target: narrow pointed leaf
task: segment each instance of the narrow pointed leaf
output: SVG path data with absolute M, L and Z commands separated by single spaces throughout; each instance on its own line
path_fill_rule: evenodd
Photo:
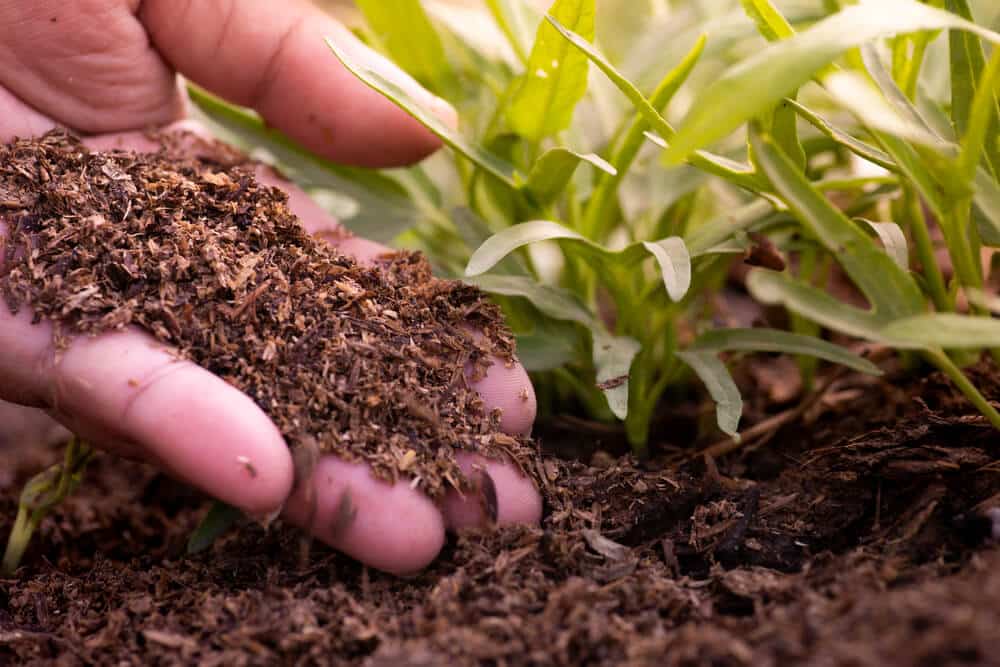
M 717 424 L 722 432 L 733 437 L 737 436 L 739 423 L 742 413 L 743 402 L 736 384 L 724 363 L 713 352 L 687 351 L 677 352 L 677 357 L 686 363 L 699 378 L 705 386 L 716 405 Z
M 514 188 L 518 187 L 515 181 L 515 170 L 512 165 L 480 147 L 469 143 L 466 139 L 450 128 L 432 112 L 414 100 L 407 92 L 375 70 L 353 61 L 328 38 L 327 45 L 344 66 L 361 81 L 384 96 L 405 111 L 443 141 L 448 146 L 484 170 Z
M 983 72 L 969 114 L 966 129 L 961 141 L 961 152 L 958 162 L 961 177 L 970 182 L 975 178 L 976 169 L 983 160 L 985 150 L 986 168 L 991 170 L 997 167 L 989 161 L 996 152 L 996 148 L 989 145 L 997 143 L 997 97 L 1000 92 L 1000 48 L 997 48 Z
M 527 65 L 507 110 L 507 118 L 512 130 L 523 137 L 533 142 L 552 136 L 569 127 L 576 106 L 586 92 L 589 63 L 585 57 L 567 44 L 549 24 L 541 21 Z M 595 12 L 594 0 L 556 0 L 549 12 L 588 39 L 593 39 Z
M 824 85 L 827 91 L 840 105 L 849 110 L 869 128 L 882 131 L 910 142 L 931 148 L 943 150 L 944 144 L 941 139 L 933 134 L 925 124 L 916 122 L 907 114 L 902 114 L 866 79 L 862 75 L 852 71 L 839 71 L 827 75 L 824 80 Z
M 524 9 L 521 0 L 486 0 L 486 4 L 495 21 L 507 39 L 518 60 L 523 64 L 527 65 L 528 57 L 529 42 L 531 35 L 525 24 Z
M 884 65 L 878 51 L 873 44 L 864 44 L 860 50 L 863 64 L 879 90 L 893 110 L 902 118 L 905 123 L 917 128 L 929 135 L 934 136 L 935 132 L 928 122 L 901 89 Z M 832 73 L 824 78 L 824 84 L 829 85 L 830 76 L 842 73 Z M 934 138 L 941 141 L 940 135 Z
M 879 375 L 883 372 L 871 362 L 843 347 L 812 336 L 803 335 L 781 330 L 762 328 L 748 329 L 716 329 L 704 333 L 687 349 L 715 353 L 726 351 L 751 352 L 775 352 L 799 355 L 807 355 L 841 365 L 866 374 Z
M 660 142 L 670 141 L 675 133 L 673 127 L 659 113 L 637 87 L 625 77 L 601 54 L 586 40 L 579 35 L 568 29 L 552 16 L 546 16 L 547 19 L 565 39 L 594 63 L 630 101 L 636 109 L 646 120 L 656 134 L 646 134 L 647 138 L 658 137 Z M 706 172 L 711 173 L 739 186 L 754 191 L 760 190 L 760 185 L 755 178 L 751 167 L 705 151 L 696 151 L 690 158 L 691 164 Z
M 862 141 L 840 130 L 808 108 L 794 100 L 786 100 L 800 116 L 823 134 L 865 160 L 891 171 L 898 171 L 898 167 L 887 153 L 876 147 Z
M 187 546 L 187 554 L 194 555 L 207 549 L 219 538 L 231 529 L 243 515 L 240 510 L 220 501 L 214 501 L 209 510 L 190 537 Z
M 873 240 L 845 216 L 814 188 L 770 139 L 751 128 L 751 143 L 759 164 L 797 219 L 834 255 L 853 281 L 866 296 L 876 312 L 887 317 L 900 317 L 920 312 L 924 304 L 923 296 L 914 279 L 876 246 Z
M 523 187 L 539 205 L 545 207 L 554 202 L 567 186 L 581 162 L 585 162 L 597 169 L 612 176 L 617 175 L 617 170 L 605 160 L 594 153 L 582 154 L 563 148 L 553 148 L 542 154 L 532 167 L 527 180 Z
M 754 22 L 762 36 L 769 41 L 777 41 L 791 37 L 796 33 L 787 20 L 773 5 L 769 0 L 740 0 L 745 12 Z
M 727 212 L 695 227 L 685 235 L 685 240 L 692 258 L 712 253 L 713 249 L 733 238 L 737 234 L 744 234 L 771 217 L 776 213 L 773 203 L 764 199 L 758 199 L 732 212 Z
M 960 136 L 966 136 L 972 114 L 972 109 L 986 65 L 985 55 L 981 43 L 977 36 L 957 30 L 951 30 L 948 35 L 951 94 L 951 115 L 954 126 Z M 995 179 L 1000 179 L 1000 146 L 987 144 L 985 148 L 987 169 Z M 988 136 L 996 136 L 1000 122 L 1000 107 L 995 93 L 990 95 L 992 99 L 992 107 L 986 120 L 989 129 Z M 973 19 L 968 0 L 944 0 L 946 9 L 968 20 Z
M 842 303 L 824 291 L 785 274 L 762 269 L 754 269 L 747 277 L 747 287 L 753 297 L 763 303 L 783 306 L 793 312 L 830 330 L 870 341 L 881 341 L 881 330 L 889 320 L 873 313 Z
M 1000 319 L 948 313 L 929 313 L 901 319 L 891 322 L 882 329 L 881 334 L 886 340 L 920 347 L 939 347 L 947 349 L 982 349 L 996 347 L 1000 342 Z
M 705 147 L 728 135 L 750 119 L 763 113 L 783 98 L 790 95 L 847 50 L 881 37 L 918 31 L 952 28 L 972 32 L 994 43 L 1000 43 L 1000 35 L 952 14 L 913 0 L 877 0 L 847 7 L 790 38 L 772 44 L 727 70 L 697 97 L 667 151 L 666 159 L 678 164 L 697 149 Z

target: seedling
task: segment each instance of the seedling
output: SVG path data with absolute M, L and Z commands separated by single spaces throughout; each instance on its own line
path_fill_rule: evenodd
M 63 461 L 48 468 L 29 480 L 22 491 L 16 520 L 9 536 L 0 571 L 5 576 L 10 576 L 16 571 L 35 531 L 48 513 L 74 491 L 81 482 L 87 464 L 93 456 L 93 450 L 74 436 L 66 446 Z
M 644 452 L 652 418 L 666 391 L 694 372 L 716 401 L 718 428 L 735 437 L 743 404 L 720 352 L 776 351 L 823 359 L 878 374 L 872 363 L 818 337 L 822 328 L 916 352 L 949 375 L 989 421 L 1000 428 L 1000 415 L 961 372 L 961 365 L 1000 341 L 1000 326 L 972 296 L 972 313 L 959 313 L 958 294 L 979 294 L 986 283 L 978 260 L 980 247 L 1000 244 L 1000 150 L 996 143 L 999 48 L 987 63 L 982 43 L 1000 44 L 1000 35 L 975 23 L 966 0 L 949 0 L 946 11 L 911 0 L 890 0 L 847 6 L 825 2 L 826 12 L 786 17 L 767 0 L 742 0 L 746 38 L 755 27 L 770 44 L 744 57 L 691 24 L 658 26 L 691 46 L 685 55 L 668 48 L 672 62 L 629 60 L 625 42 L 641 43 L 647 35 L 604 35 L 619 51 L 607 56 L 593 44 L 600 27 L 593 0 L 557 0 L 543 18 L 516 0 L 487 3 L 509 54 L 490 52 L 441 12 L 412 1 L 397 3 L 358 2 L 368 24 L 359 34 L 460 110 L 462 131 L 454 131 L 379 73 L 351 60 L 333 41 L 329 46 L 341 64 L 437 134 L 452 151 L 422 167 L 386 172 L 345 169 L 304 153 L 252 115 L 192 89 L 194 101 L 231 137 L 268 153 L 359 233 L 425 249 L 443 275 L 460 275 L 495 295 L 517 333 L 521 359 L 533 374 L 543 410 L 583 409 L 595 419 L 621 419 L 635 451 Z M 712 328 L 711 301 L 734 254 L 752 255 L 763 233 L 773 259 L 751 273 L 747 287 L 760 300 L 784 305 L 792 313 L 793 331 Z M 946 108 L 920 75 L 941 30 L 947 30 L 951 106 Z M 869 303 L 867 310 L 840 303 L 819 286 L 835 260 Z M 954 272 L 950 283 L 934 255 L 932 229 L 941 229 Z M 668 120 L 675 97 L 697 91 L 677 130 Z M 642 83 L 625 76 L 615 61 L 627 61 Z M 711 58 L 709 75 L 697 75 L 706 58 Z M 602 75 L 587 78 L 590 62 Z

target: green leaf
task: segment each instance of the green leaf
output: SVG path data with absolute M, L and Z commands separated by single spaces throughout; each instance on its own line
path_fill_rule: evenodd
M 891 106 L 895 113 L 902 117 L 903 122 L 933 137 L 935 141 L 942 141 L 941 136 L 937 136 L 929 123 L 901 89 L 884 65 L 875 44 L 866 44 L 859 50 L 866 70 L 885 99 Z M 829 85 L 828 77 L 824 77 L 824 85 Z M 830 76 L 841 73 L 830 72 Z
M 609 161 L 618 173 L 609 177 L 599 177 L 593 196 L 587 205 L 584 220 L 580 227 L 588 238 L 604 238 L 615 222 L 615 208 L 619 201 L 617 195 L 623 180 L 643 146 L 643 138 L 651 137 L 649 120 L 640 113 L 636 113 L 627 131 L 617 145 Z M 682 60 L 660 80 L 649 101 L 654 110 L 664 109 L 687 79 L 703 52 L 707 39 L 702 34 Z
M 516 351 L 518 360 L 526 370 L 533 373 L 556 369 L 576 359 L 576 343 L 571 337 L 554 330 L 550 322 L 546 324 L 527 334 L 518 334 L 516 338 Z
M 595 153 L 581 154 L 565 148 L 553 148 L 542 154 L 532 167 L 527 180 L 523 187 L 540 207 L 546 207 L 552 204 L 568 185 L 580 163 L 585 162 L 597 169 L 613 176 L 617 174 L 617 169 Z
M 919 315 L 894 321 L 883 328 L 880 334 L 887 340 L 892 341 L 892 345 L 906 345 L 912 347 L 938 347 L 948 349 L 981 349 L 995 347 L 1000 343 L 1000 320 L 987 317 L 970 316 L 951 313 L 934 313 Z
M 983 168 L 979 168 L 976 173 L 974 185 L 976 189 L 974 196 L 974 204 L 978 213 L 977 220 L 978 229 L 982 242 L 986 245 L 992 247 L 1000 247 L 1000 187 L 997 183 Z
M 750 328 L 748 329 L 716 329 L 704 333 L 687 349 L 715 353 L 727 351 L 752 352 L 775 352 L 816 357 L 866 374 L 881 375 L 882 371 L 868 360 L 842 347 L 815 337 L 781 330 L 764 328 Z
M 934 135 L 924 123 L 915 121 L 907 114 L 900 113 L 897 106 L 892 105 L 875 86 L 859 73 L 851 71 L 838 71 L 827 75 L 824 80 L 824 85 L 827 91 L 840 105 L 849 110 L 863 122 L 867 127 L 884 132 L 916 144 L 943 151 L 946 145 L 940 138 Z
M 974 101 L 979 93 L 979 83 L 982 78 L 986 63 L 982 46 L 976 36 L 952 29 L 948 34 L 951 93 L 951 113 L 953 125 L 960 136 L 966 136 L 972 117 Z M 986 166 L 995 179 L 1000 177 L 1000 147 L 986 145 Z M 945 8 L 967 20 L 972 20 L 972 14 L 967 0 L 945 0 Z M 1000 111 L 995 94 L 991 93 L 992 109 L 988 111 L 986 121 L 990 129 L 989 136 L 996 136 L 998 124 L 1000 124 Z
M 797 118 L 794 108 L 784 99 L 774 110 L 771 119 L 771 133 L 777 144 L 785 154 L 789 156 L 794 164 L 803 172 L 807 165 L 807 159 L 802 145 L 799 139 L 797 125 Z
M 629 382 L 628 378 L 633 360 L 641 348 L 639 343 L 632 338 L 612 336 L 595 332 L 593 342 L 593 361 L 597 374 L 596 379 L 607 399 L 609 407 L 614 415 L 623 420 L 628 416 Z
M 974 181 L 976 171 L 983 157 L 985 150 L 987 168 L 993 171 L 998 165 L 991 164 L 990 159 L 996 152 L 995 146 L 990 150 L 990 143 L 997 144 L 997 96 L 1000 92 L 1000 48 L 997 48 L 983 72 L 970 109 L 966 129 L 961 141 L 961 152 L 958 160 L 959 176 L 968 182 Z
M 579 35 L 568 29 L 552 16 L 545 17 L 566 40 L 593 62 L 632 103 L 636 109 L 659 135 L 647 134 L 647 138 L 663 147 L 666 142 L 671 140 L 675 133 L 673 127 L 667 122 L 644 96 L 641 91 L 617 70 L 603 55 L 596 51 L 590 43 Z M 751 167 L 705 151 L 697 151 L 691 156 L 690 163 L 706 172 L 714 174 L 730 182 L 752 191 L 758 191 L 760 187 Z
M 648 253 L 653 255 L 660 265 L 664 285 L 671 298 L 682 297 L 690 285 L 690 258 L 683 246 L 683 240 L 677 237 L 651 242 L 643 242 L 632 244 L 621 250 L 613 251 L 591 241 L 580 234 L 556 222 L 544 220 L 524 222 L 505 229 L 486 240 L 471 256 L 466 268 L 466 276 L 477 276 L 489 270 L 505 257 L 519 248 L 541 241 L 560 241 L 572 243 L 577 251 L 592 261 L 603 262 L 612 266 L 629 267 L 643 260 Z
M 844 366 L 863 373 L 881 375 L 882 371 L 869 361 L 842 347 L 814 337 L 775 329 L 754 328 L 750 329 L 716 329 L 704 333 L 690 346 L 677 354 L 702 380 L 716 404 L 718 426 L 724 433 L 735 436 L 742 410 L 742 401 L 738 390 L 726 366 L 717 356 L 720 352 L 775 352 L 811 356 Z
M 525 71 L 506 111 L 511 129 L 532 142 L 538 142 L 569 127 L 576 105 L 584 96 L 587 86 L 588 64 L 587 59 L 567 44 L 549 24 L 541 22 Z M 595 0 L 556 0 L 549 12 L 588 39 L 594 38 Z
M 973 32 L 995 43 L 1000 43 L 1000 35 L 949 13 L 912 0 L 878 0 L 850 6 L 788 39 L 773 43 L 730 68 L 698 95 L 665 156 L 672 163 L 679 163 L 697 149 L 707 146 L 728 135 L 751 118 L 761 115 L 783 98 L 788 97 L 847 50 L 881 37 L 925 30 L 952 28 Z
M 220 501 L 215 501 L 194 532 L 190 535 L 187 547 L 187 554 L 193 555 L 201 552 L 210 547 L 215 541 L 229 530 L 243 515 L 241 511 Z
M 349 71 L 366 85 L 380 93 L 405 111 L 443 141 L 448 146 L 484 170 L 513 188 L 517 187 L 515 169 L 512 165 L 480 147 L 469 143 L 466 139 L 450 128 L 431 111 L 426 109 L 395 83 L 388 80 L 378 72 L 364 65 L 353 62 L 332 40 L 327 39 L 327 44 L 334 54 Z
M 769 0 L 740 0 L 745 12 L 754 22 L 762 36 L 770 42 L 786 39 L 794 35 L 795 31 L 782 14 L 773 6 Z
M 751 126 L 750 141 L 760 166 L 794 215 L 827 250 L 833 254 L 852 280 L 865 295 L 877 313 L 892 318 L 915 314 L 923 309 L 924 303 L 923 295 L 913 278 L 876 246 L 873 240 L 853 223 L 808 182 L 805 177 L 780 150 L 769 137 L 765 136 Z
M 523 64 L 527 66 L 528 59 L 527 50 L 529 46 L 528 42 L 530 35 L 526 27 L 522 0 L 486 0 L 486 4 L 495 21 L 507 39 L 518 60 Z
M 885 317 L 840 302 L 826 292 L 785 274 L 761 269 L 754 269 L 748 274 L 746 285 L 752 296 L 762 303 L 782 306 L 795 313 L 828 329 L 870 341 L 881 341 L 881 328 L 889 321 Z
M 774 206 L 770 201 L 763 199 L 755 199 L 754 201 L 732 212 L 726 212 L 702 224 L 696 226 L 686 234 L 685 241 L 692 257 L 697 257 L 713 253 L 714 249 L 732 239 L 734 235 L 746 233 L 774 216 L 775 212 Z
M 1000 315 L 1000 296 L 988 292 L 982 289 L 966 287 L 964 291 L 969 302 L 974 305 L 978 306 L 996 315 Z
M 909 258 L 908 242 L 900 226 L 893 222 L 875 222 L 859 217 L 858 220 L 868 225 L 880 239 L 886 251 L 896 264 L 904 270 L 908 270 Z
M 533 279 L 522 276 L 492 275 L 479 275 L 463 279 L 468 283 L 478 287 L 487 293 L 525 298 L 540 311 L 546 315 L 556 319 L 576 322 L 589 329 L 600 329 L 600 325 L 594 317 L 571 292 L 557 287 L 540 284 Z
M 454 75 L 446 59 L 442 43 L 419 0 L 355 0 L 377 40 L 385 49 L 393 61 L 425 86 L 439 91 L 447 91 L 454 82 Z
M 492 236 L 476 249 L 470 258 L 466 270 L 466 276 L 476 276 L 486 272 L 502 259 L 518 248 L 540 241 L 566 239 L 589 243 L 582 235 L 555 222 L 543 220 L 522 223 L 508 228 Z
M 203 120 L 215 134 L 250 153 L 263 150 L 276 159 L 277 165 L 284 174 L 303 188 L 328 190 L 355 203 L 351 216 L 338 216 L 339 222 L 352 231 L 371 240 L 388 243 L 418 221 L 420 212 L 405 188 L 392 178 L 377 171 L 343 166 L 321 158 L 300 147 L 278 130 L 267 127 L 256 113 L 230 104 L 189 83 L 188 90 L 189 97 L 204 116 Z
M 914 148 L 901 139 L 886 133 L 873 130 L 873 134 L 879 143 L 892 158 L 896 164 L 896 169 L 910 181 L 937 217 L 942 220 L 948 213 L 947 195 L 935 174 L 930 171 L 930 167 L 927 161 L 923 160 Z
M 712 352 L 684 350 L 676 353 L 676 356 L 689 366 L 704 384 L 716 406 L 717 423 L 722 432 L 733 437 L 738 437 L 738 430 L 743 404 L 738 388 L 724 363 Z
M 669 297 L 675 302 L 679 302 L 684 297 L 691 285 L 691 259 L 684 241 L 679 237 L 670 237 L 657 242 L 643 242 L 643 246 L 654 256 L 660 267 L 662 279 Z
M 808 108 L 794 100 L 786 99 L 787 103 L 793 107 L 800 116 L 820 132 L 838 144 L 843 146 L 860 157 L 890 171 L 898 172 L 899 168 L 887 153 L 840 130 Z

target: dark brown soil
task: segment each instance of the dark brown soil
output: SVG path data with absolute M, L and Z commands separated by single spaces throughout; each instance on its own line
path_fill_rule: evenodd
M 568 665 L 920 665 L 999 665 L 1000 652 L 1000 437 L 940 378 L 913 379 L 894 373 L 887 382 L 844 375 L 809 412 L 782 427 L 767 441 L 715 461 L 691 457 L 690 442 L 662 437 L 659 444 L 673 464 L 644 463 L 599 452 L 588 465 L 545 455 L 535 467 L 545 481 L 546 513 L 541 528 L 512 528 L 454 538 L 431 569 L 407 581 L 370 571 L 348 559 L 317 547 L 303 563 L 295 531 L 248 526 L 195 558 L 184 557 L 184 542 L 203 510 L 202 500 L 146 468 L 102 457 L 80 492 L 46 522 L 18 577 L 0 582 L 0 662 L 37 664 Z M 42 463 L 9 454 L 0 469 L 13 471 L 0 482 L 0 530 L 10 527 L 19 483 Z M 1000 372 L 986 364 L 974 370 L 986 395 L 1000 397 Z M 691 432 L 680 410 L 666 414 L 668 434 Z M 593 430 L 589 440 L 613 446 L 614 432 Z M 561 444 L 560 429 L 549 428 L 544 442 Z M 581 425 L 576 422 L 564 431 L 580 443 Z
M 403 472 L 433 498 L 465 481 L 453 455 L 458 448 L 522 462 L 534 452 L 528 443 L 499 432 L 499 414 L 487 414 L 477 394 L 468 386 L 467 370 L 480 377 L 494 355 L 512 363 L 514 345 L 497 309 L 474 287 L 433 278 L 428 263 L 418 254 L 398 253 L 367 269 L 308 234 L 288 208 L 285 193 L 259 183 L 243 157 L 206 141 L 188 138 L 183 151 L 176 138 L 154 154 L 92 152 L 67 134 L 53 132 L 38 140 L 22 140 L 0 148 L 0 208 L 9 231 L 0 278 L 0 294 L 13 312 L 23 307 L 54 323 L 56 345 L 64 347 L 68 336 L 139 326 L 250 396 L 271 417 L 293 449 L 339 453 L 340 457 L 368 462 L 379 477 L 394 481 Z M 190 150 L 189 141 L 200 141 L 199 151 Z M 256 474 L 252 461 L 245 463 L 251 476 Z

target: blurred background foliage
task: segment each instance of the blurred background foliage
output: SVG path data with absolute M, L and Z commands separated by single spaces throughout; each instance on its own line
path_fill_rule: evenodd
M 927 221 L 921 206 L 931 186 L 964 198 L 966 184 L 946 182 L 983 64 L 967 76 L 969 48 L 990 56 L 990 40 L 971 37 L 958 52 L 947 30 L 918 30 L 865 49 L 847 48 L 831 67 L 862 75 L 874 89 L 849 76 L 847 93 L 824 80 L 825 63 L 789 97 L 802 107 L 773 99 L 756 113 L 736 118 L 755 90 L 716 98 L 711 109 L 698 97 L 777 42 L 856 4 L 843 0 L 596 0 L 596 19 L 583 15 L 592 2 L 513 0 L 421 2 L 361 0 L 323 3 L 374 48 L 384 52 L 460 111 L 459 132 L 440 130 L 453 147 L 412 168 L 374 172 L 335 165 L 305 153 L 246 113 L 192 89 L 196 101 L 220 134 L 279 166 L 354 232 L 372 239 L 425 251 L 440 275 L 472 280 L 495 295 L 519 337 L 519 355 L 534 377 L 543 413 L 576 413 L 607 423 L 621 418 L 633 447 L 643 450 L 663 397 L 689 394 L 692 374 L 699 376 L 716 402 L 718 427 L 735 435 L 742 402 L 719 352 L 794 352 L 807 389 L 816 367 L 811 355 L 877 373 L 871 364 L 821 339 L 825 330 L 917 352 L 950 375 L 995 424 L 1000 417 L 959 371 L 995 335 L 994 320 L 949 322 L 960 331 L 946 340 L 918 340 L 896 322 L 869 316 L 849 303 L 905 316 L 968 310 L 969 296 L 978 298 L 972 309 L 988 314 L 988 262 L 997 239 L 973 239 L 967 248 L 952 248 L 964 225 L 935 208 Z M 719 308 L 719 292 L 741 260 L 752 253 L 772 271 L 755 281 L 754 295 L 788 307 L 789 333 L 757 328 L 735 308 Z M 1000 29 L 1000 4 L 993 0 L 931 0 L 926 6 L 967 11 L 980 27 Z M 716 113 L 734 117 L 733 131 L 718 137 L 684 128 L 685 119 Z M 590 66 L 584 91 L 564 82 L 544 90 L 549 71 L 586 65 L 585 56 L 605 68 Z M 677 126 L 693 148 L 712 148 L 685 162 L 665 161 L 663 148 Z M 859 242 L 858 258 L 873 248 L 897 262 L 869 272 L 834 242 Z M 835 303 L 812 291 L 797 303 L 788 290 L 826 287 L 838 262 L 846 273 Z M 575 47 L 542 22 L 547 10 L 575 23 L 567 27 L 586 33 Z M 355 74 L 419 117 L 420 110 L 371 73 L 357 67 Z M 955 277 L 955 251 L 981 252 L 986 268 L 957 267 L 966 277 Z M 550 99 L 534 114 L 523 87 L 528 80 Z M 891 285 L 883 305 L 864 286 Z M 996 125 L 987 125 L 986 152 L 996 151 Z M 655 105 L 638 115 L 630 91 Z M 970 201 L 958 218 L 983 215 Z M 756 73 L 765 89 L 766 69 Z

